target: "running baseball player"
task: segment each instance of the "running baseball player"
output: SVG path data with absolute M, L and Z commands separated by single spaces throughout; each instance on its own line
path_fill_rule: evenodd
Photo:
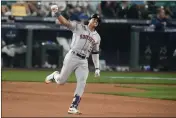
M 89 24 L 87 25 L 82 24 L 75 21 L 69 21 L 63 17 L 59 11 L 58 10 L 58 6 L 56 5 L 52 5 L 51 7 L 52 13 L 53 11 L 55 15 L 61 24 L 65 26 L 70 29 L 73 33 L 71 48 L 67 54 L 66 55 L 63 62 L 63 66 L 60 73 L 56 71 L 46 77 L 45 81 L 47 84 L 53 81 L 53 80 L 58 84 L 62 84 L 66 83 L 67 79 L 74 70 L 77 81 L 77 85 L 74 93 L 74 97 L 72 102 L 68 110 L 69 115 L 70 114 L 80 114 L 82 113 L 78 110 L 78 106 L 81 100 L 81 98 L 83 94 L 88 76 L 89 71 L 88 68 L 88 60 L 87 60 L 90 54 L 92 54 L 92 58 L 95 68 L 95 77 L 96 77 L 100 76 L 99 61 L 99 50 L 100 40 L 101 40 L 99 35 L 96 31 L 95 28 L 100 24 L 101 20 L 98 14 L 94 14 L 89 21 Z

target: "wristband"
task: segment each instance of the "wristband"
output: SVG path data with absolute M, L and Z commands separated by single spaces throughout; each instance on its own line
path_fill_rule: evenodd
M 99 51 L 95 52 L 92 52 L 92 54 L 99 54 Z
M 97 70 L 98 69 L 99 71 L 99 68 L 94 68 Z
M 62 14 L 60 12 L 56 12 L 55 15 L 57 17 L 58 17 Z

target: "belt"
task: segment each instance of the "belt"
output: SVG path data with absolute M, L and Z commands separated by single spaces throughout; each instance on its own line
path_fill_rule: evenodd
M 82 56 L 81 54 L 74 52 L 76 51 L 71 51 L 72 53 L 79 57 L 83 59 L 88 59 L 86 56 Z

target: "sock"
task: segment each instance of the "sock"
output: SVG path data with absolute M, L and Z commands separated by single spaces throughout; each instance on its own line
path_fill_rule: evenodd
M 76 108 L 76 110 L 81 100 L 81 97 L 80 96 L 76 94 L 74 97 L 71 105 L 70 108 Z

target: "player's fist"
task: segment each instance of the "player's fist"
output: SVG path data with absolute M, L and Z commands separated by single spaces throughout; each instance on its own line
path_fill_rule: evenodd
M 56 5 L 51 5 L 51 11 L 54 13 L 58 12 L 58 6 Z
M 97 69 L 95 71 L 95 77 L 99 77 L 100 75 L 100 71 L 101 70 Z

